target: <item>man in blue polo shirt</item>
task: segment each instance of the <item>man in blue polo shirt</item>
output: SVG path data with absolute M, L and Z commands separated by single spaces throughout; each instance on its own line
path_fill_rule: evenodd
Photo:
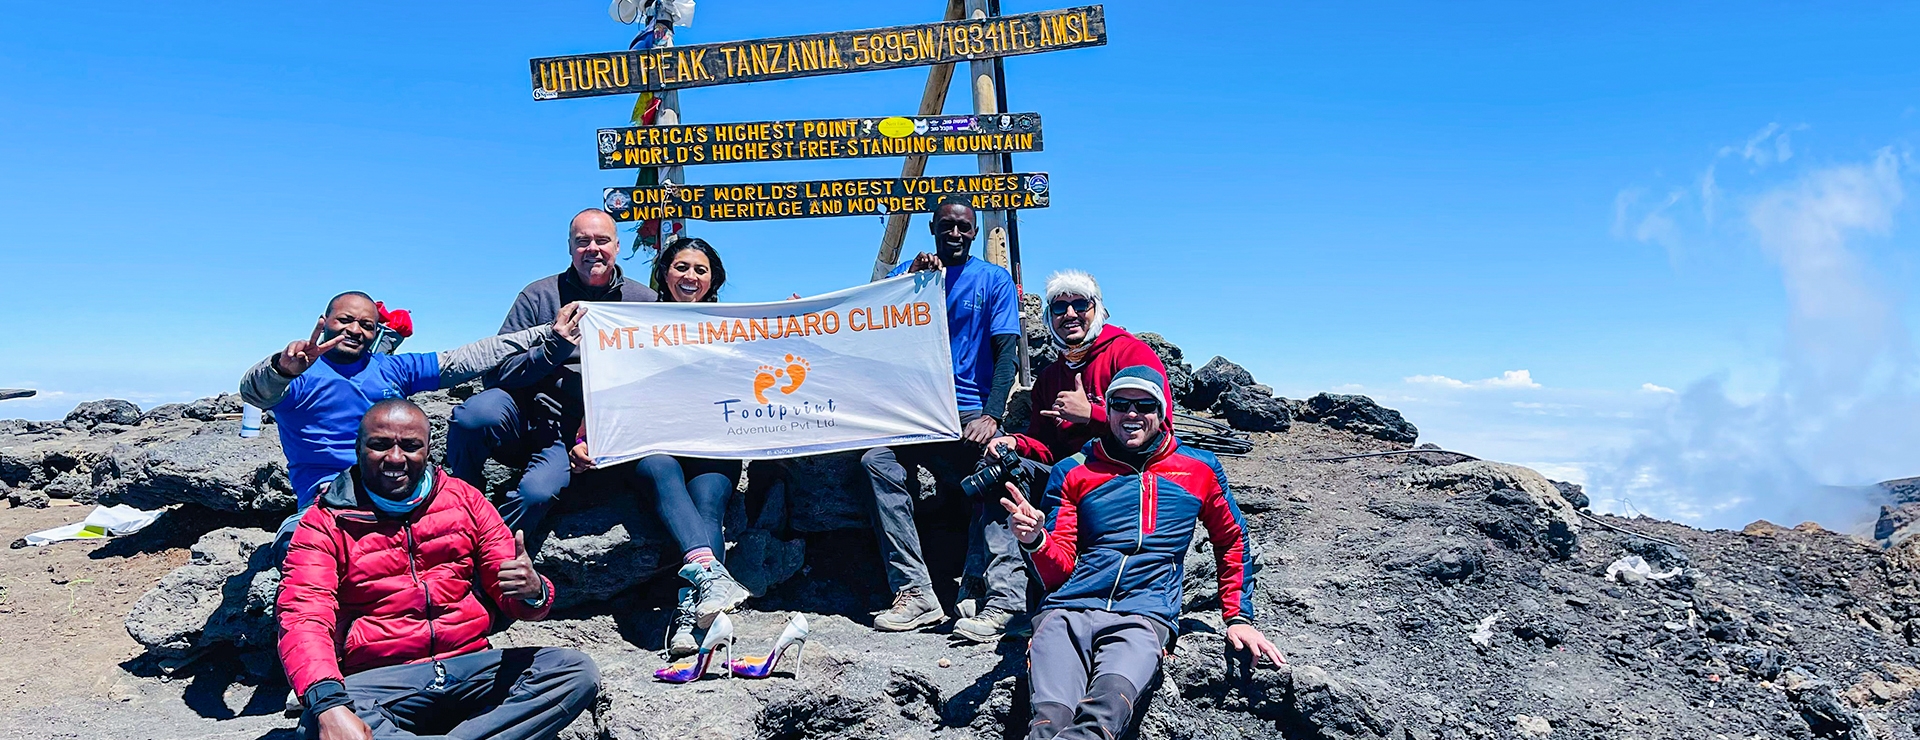
M 345 292 L 331 299 L 308 340 L 294 342 L 250 368 L 239 383 L 242 399 L 255 407 L 273 410 L 297 503 L 296 514 L 285 522 L 276 540 L 276 553 L 283 553 L 300 513 L 318 497 L 317 486 L 355 464 L 357 432 L 361 418 L 378 401 L 456 385 L 494 368 L 502 359 L 544 343 L 570 347 L 577 337 L 578 306 L 569 306 L 553 324 L 536 326 L 514 334 L 489 337 L 458 348 L 437 353 L 380 354 L 369 351 L 381 325 L 377 306 L 365 293 Z
M 885 631 L 905 631 L 940 624 L 946 617 L 934 594 L 914 519 L 915 498 L 907 488 L 912 469 L 923 465 L 935 474 L 942 495 L 956 495 L 957 481 L 974 470 L 985 444 L 1000 434 L 1000 424 L 1018 367 L 1018 342 L 1022 340 L 1017 287 L 1006 269 L 969 255 L 977 231 L 975 211 L 965 199 L 948 198 L 934 212 L 931 227 L 938 252 L 920 254 L 910 263 L 894 268 L 892 275 L 929 270 L 944 270 L 948 324 L 958 407 L 963 427 L 962 441 L 869 449 L 862 458 L 872 484 L 874 521 L 894 601 L 890 610 L 875 617 L 875 627 Z M 1017 544 L 1009 531 L 1004 510 L 994 502 L 972 501 L 973 528 L 982 535 L 987 550 L 986 597 L 978 615 L 956 622 L 954 634 L 976 641 L 995 641 L 1006 633 L 1009 621 L 1024 611 L 1027 576 Z

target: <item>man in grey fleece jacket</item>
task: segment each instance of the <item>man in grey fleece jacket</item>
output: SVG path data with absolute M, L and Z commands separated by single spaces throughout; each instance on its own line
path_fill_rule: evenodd
M 510 467 L 525 467 L 518 485 L 499 506 L 501 516 L 510 530 L 523 532 L 537 550 L 543 517 L 572 478 L 568 454 L 585 414 L 579 348 L 570 344 L 539 347 L 507 359 L 485 378 L 489 389 L 469 399 L 453 412 L 447 436 L 447 467 L 454 476 L 484 490 L 484 465 L 489 456 Z M 615 222 L 605 211 L 590 208 L 574 216 L 569 227 L 570 269 L 529 283 L 516 298 L 500 328 L 503 335 L 553 320 L 562 307 L 579 301 L 652 302 L 659 298 L 653 289 L 624 277 L 615 261 L 620 248 Z
M 355 464 L 354 447 L 360 418 L 378 401 L 453 386 L 492 370 L 504 359 L 528 351 L 568 351 L 577 339 L 579 307 L 571 305 L 559 311 L 554 321 L 437 353 L 377 354 L 369 350 L 379 326 L 377 309 L 365 293 L 349 292 L 332 298 L 308 340 L 296 341 L 250 368 L 239 383 L 242 400 L 259 408 L 273 410 L 297 501 L 297 512 L 284 523 L 276 540 L 276 553 L 282 553 L 299 515 L 317 497 L 319 485 Z

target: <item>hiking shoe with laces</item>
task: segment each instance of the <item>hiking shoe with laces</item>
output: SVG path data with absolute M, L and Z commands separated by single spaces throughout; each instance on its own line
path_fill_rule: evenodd
M 698 641 L 694 633 L 698 627 L 696 609 L 695 588 L 687 587 L 678 590 L 678 607 L 670 628 L 668 651 L 670 659 L 676 659 L 698 653 Z
M 891 609 L 874 617 L 874 627 L 882 631 L 897 632 L 917 629 L 937 624 L 945 620 L 945 615 L 940 606 L 931 594 L 920 588 L 911 587 L 896 593 Z
M 723 612 L 730 611 L 740 606 L 751 594 L 732 577 L 725 567 L 719 561 L 709 561 L 704 563 L 688 563 L 678 571 L 678 575 L 693 584 L 695 593 L 695 612 L 697 620 L 702 627 L 711 624 L 714 617 Z
M 1018 615 L 997 607 L 988 606 L 982 609 L 976 616 L 960 619 L 955 622 L 953 633 L 957 636 L 976 642 L 984 643 L 997 641 L 1009 635 L 1009 625 L 1017 619 Z

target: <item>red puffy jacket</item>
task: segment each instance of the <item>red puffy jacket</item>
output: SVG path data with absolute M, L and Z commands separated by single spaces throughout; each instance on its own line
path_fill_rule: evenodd
M 278 595 L 280 657 L 292 688 L 303 697 L 314 683 L 377 667 L 439 659 L 488 649 L 489 614 L 475 595 L 475 582 L 511 618 L 525 620 L 543 619 L 548 607 L 533 608 L 520 599 L 503 599 L 497 577 L 500 567 L 516 555 L 516 542 L 493 506 L 479 491 L 442 470 L 434 470 L 432 493 L 409 515 L 403 519 L 377 514 L 357 484 L 357 465 L 335 478 L 329 490 L 301 517 L 283 566 L 284 577 Z M 547 605 L 552 603 L 553 585 L 546 581 Z
M 1129 366 L 1144 365 L 1153 368 L 1166 378 L 1167 372 L 1159 356 L 1145 343 L 1119 326 L 1105 325 L 1097 338 L 1085 364 L 1079 368 L 1069 367 L 1065 360 L 1057 360 L 1041 371 L 1030 394 L 1032 409 L 1028 428 L 1025 433 L 1015 435 L 1020 456 L 1048 463 L 1055 463 L 1080 451 L 1085 444 L 1107 429 L 1108 419 L 1103 399 L 1105 388 L 1115 374 Z M 1059 393 L 1074 390 L 1076 374 L 1091 404 L 1091 424 L 1073 424 L 1040 414 L 1051 408 Z M 1167 402 L 1163 407 L 1168 423 L 1172 421 L 1172 391 L 1162 384 Z

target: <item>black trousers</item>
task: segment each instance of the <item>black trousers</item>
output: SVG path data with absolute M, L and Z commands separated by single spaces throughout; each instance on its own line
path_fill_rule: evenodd
M 598 693 L 598 668 L 588 656 L 575 650 L 560 648 L 516 648 L 467 654 L 439 661 L 446 671 L 444 681 L 435 688 L 436 668 L 433 662 L 398 665 L 374 669 L 347 676 L 344 683 L 354 712 L 368 725 L 375 739 L 447 738 L 517 740 L 551 739 L 591 705 Z M 310 713 L 301 719 L 302 737 L 319 738 L 316 720 Z

